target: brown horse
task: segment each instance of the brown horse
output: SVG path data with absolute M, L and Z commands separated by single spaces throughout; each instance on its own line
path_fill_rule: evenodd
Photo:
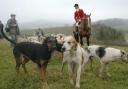
M 74 36 L 77 42 L 80 42 L 81 45 L 83 45 L 83 37 L 86 37 L 87 41 L 87 45 L 89 46 L 90 42 L 89 44 L 89 40 L 91 33 L 91 20 L 90 16 L 92 15 L 86 15 L 84 19 L 81 20 L 79 27 L 76 27 L 74 24 L 74 30 L 75 28 L 78 33 L 79 34 L 75 34 L 76 32 L 75 33 L 74 31 Z

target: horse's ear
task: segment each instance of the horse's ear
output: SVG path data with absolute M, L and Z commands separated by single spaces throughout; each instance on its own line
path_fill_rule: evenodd
M 91 16 L 91 13 L 88 15 Z

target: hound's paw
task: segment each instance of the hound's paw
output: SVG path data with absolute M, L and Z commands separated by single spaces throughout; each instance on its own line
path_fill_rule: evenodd
M 99 74 L 99 77 L 103 77 L 102 74 Z
M 41 82 L 41 89 L 50 89 L 47 83 L 43 82 Z
M 80 85 L 78 84 L 76 84 L 75 88 L 79 89 L 80 87 Z
M 74 81 L 72 80 L 70 80 L 70 82 L 73 86 L 74 85 Z

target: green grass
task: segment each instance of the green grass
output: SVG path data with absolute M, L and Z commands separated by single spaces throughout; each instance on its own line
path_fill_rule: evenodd
M 17 75 L 15 69 L 15 62 L 12 53 L 12 48 L 11 50 L 10 45 L 7 41 L 3 40 L 0 40 L 0 89 L 45 89 L 47 88 L 43 88 L 43 85 L 39 79 L 39 76 L 38 69 L 34 63 L 30 62 L 27 64 L 27 68 L 29 73 L 28 75 L 25 75 L 21 67 L 21 71 L 20 75 Z M 95 60 L 93 64 L 94 71 L 92 72 L 90 69 L 89 64 L 86 65 L 85 74 L 82 74 L 81 77 L 81 89 L 128 89 L 128 64 L 123 63 L 119 61 L 117 62 L 112 62 L 109 67 L 109 71 L 112 75 L 112 77 L 110 78 L 102 79 L 98 77 L 99 64 L 98 60 Z M 55 53 L 52 58 L 51 61 L 48 66 L 47 71 L 47 76 L 49 87 L 49 89 L 74 89 L 74 85 L 73 87 L 69 82 L 67 70 L 67 67 L 64 68 L 64 72 L 62 75 L 60 72 L 61 63 L 62 59 L 61 58 L 61 54 L 57 53 Z M 128 47 L 115 46 L 113 47 L 118 48 L 126 50 L 128 53 Z

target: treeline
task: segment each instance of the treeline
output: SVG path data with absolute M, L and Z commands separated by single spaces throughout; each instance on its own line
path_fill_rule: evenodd
M 123 43 L 121 42 L 125 43 L 126 42 L 124 33 L 118 30 L 117 30 L 114 28 L 109 27 L 102 24 L 95 24 L 94 26 L 93 24 L 92 32 L 92 36 L 98 41 L 100 41 L 106 43 Z

